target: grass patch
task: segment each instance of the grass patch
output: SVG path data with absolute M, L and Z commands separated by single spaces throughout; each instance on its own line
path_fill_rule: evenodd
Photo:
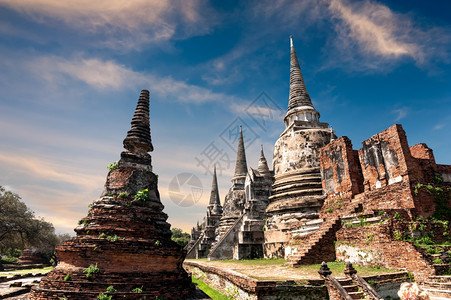
M 382 274 L 387 273 L 397 272 L 399 271 L 389 269 L 385 269 L 374 267 L 366 267 L 355 265 L 353 265 L 356 270 L 360 276 L 369 276 Z M 328 262 L 327 264 L 329 268 L 332 272 L 332 275 L 336 277 L 340 277 L 344 276 L 345 262 L 340 262 L 334 261 L 336 262 Z M 318 274 L 318 270 L 320 269 L 321 264 L 315 264 L 311 265 L 307 265 L 298 267 L 297 269 L 304 271 L 311 274 Z
M 233 299 L 221 293 L 207 285 L 206 283 L 199 279 L 192 277 L 192 282 L 201 290 L 211 298 L 214 300 L 226 300 Z
M 24 275 L 30 273 L 36 274 L 37 273 L 47 273 L 53 269 L 52 265 L 48 267 L 42 268 L 27 269 L 10 271 L 4 271 L 0 272 L 0 277 L 6 277 L 16 275 Z
M 257 266 L 278 265 L 282 265 L 287 262 L 286 261 L 285 259 L 281 258 L 258 258 L 260 259 L 242 260 L 232 260 L 234 259 L 216 261 L 216 262 L 233 263 L 245 265 Z

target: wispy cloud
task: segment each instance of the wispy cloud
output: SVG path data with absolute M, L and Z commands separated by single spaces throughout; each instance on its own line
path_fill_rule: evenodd
M 229 96 L 225 94 L 217 93 L 207 88 L 195 85 L 169 77 L 161 77 L 155 74 L 142 72 L 138 72 L 110 60 L 103 60 L 95 58 L 89 58 L 77 57 L 70 59 L 54 56 L 46 56 L 36 58 L 25 64 L 26 69 L 35 74 L 37 78 L 41 78 L 46 81 L 48 85 L 57 85 L 65 81 L 74 79 L 82 82 L 94 89 L 101 90 L 111 89 L 112 90 L 135 89 L 138 87 L 149 87 L 152 93 L 158 95 L 158 98 L 162 98 L 185 103 L 195 103 L 197 104 L 209 102 L 229 102 L 233 97 Z
M 62 1 L 54 0 L 25 0 L 21 1 L 7 0 L 0 0 L 0 6 L 5 6 L 22 13 L 26 14 L 39 23 L 46 23 L 58 21 L 63 23 L 70 27 L 83 30 L 88 34 L 102 34 L 108 37 L 104 43 L 105 46 L 124 48 L 136 48 L 145 43 L 156 42 L 173 38 L 181 38 L 209 32 L 210 26 L 214 23 L 213 12 L 204 1 L 196 0 L 192 1 L 148 0 L 125 1 L 119 0 L 99 0 L 95 1 L 85 0 Z
M 431 28 L 422 27 L 413 19 L 412 14 L 401 14 L 392 11 L 388 6 L 371 1 L 351 2 L 344 0 L 331 0 L 328 7 L 335 21 L 335 29 L 338 35 L 334 43 L 344 61 L 352 60 L 352 53 L 359 57 L 360 62 L 355 68 L 381 69 L 386 65 L 402 58 L 411 58 L 420 66 L 440 58 L 449 61 L 450 54 L 446 42 L 451 40 L 451 36 L 449 30 L 437 27 Z
M 75 166 L 68 164 L 59 164 L 54 161 L 42 159 L 42 158 L 27 156 L 23 154 L 1 152 L 0 155 L 0 161 L 4 167 L 7 166 L 14 166 L 15 172 L 24 174 L 28 177 L 40 178 L 49 181 L 63 183 L 68 183 L 76 186 L 81 190 L 87 190 L 98 189 L 98 187 L 102 185 L 103 177 L 95 175 L 84 174 L 83 170 L 78 170 Z
M 436 124 L 433 128 L 433 130 L 440 130 L 444 128 L 446 124 L 442 123 L 438 123 L 440 124 Z
M 407 37 L 402 34 L 400 28 L 404 31 L 413 27 L 408 20 L 404 20 L 395 14 L 386 6 L 380 4 L 372 3 L 367 1 L 354 6 L 354 7 L 341 0 L 332 0 L 329 7 L 335 17 L 340 19 L 346 24 L 340 24 L 339 32 L 347 35 L 358 42 L 362 49 L 367 52 L 373 54 L 391 57 L 396 57 L 404 55 L 410 56 L 415 59 L 421 61 L 423 60 L 423 54 L 420 48 L 416 44 L 405 41 Z
M 392 110 L 392 113 L 396 115 L 395 119 L 395 123 L 396 122 L 402 119 L 408 115 L 409 109 L 406 107 L 402 107 L 397 109 Z

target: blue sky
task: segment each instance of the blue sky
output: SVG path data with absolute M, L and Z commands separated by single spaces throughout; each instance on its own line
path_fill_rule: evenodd
M 237 127 L 243 125 L 248 165 L 256 168 L 261 144 L 270 163 L 274 144 L 283 129 L 283 115 L 287 107 L 289 79 L 289 36 L 292 34 L 308 91 L 323 122 L 328 122 L 339 136 L 348 136 L 357 150 L 362 141 L 396 123 L 403 124 L 410 145 L 423 142 L 433 149 L 438 163 L 450 164 L 451 160 L 451 64 L 451 1 L 352 1 L 344 0 L 262 1 L 76 0 L 68 1 L 46 0 L 0 0 L 0 184 L 19 194 L 37 215 L 53 222 L 58 232 L 71 232 L 79 219 L 86 215 L 89 204 L 100 195 L 107 174 L 106 165 L 118 160 L 141 89 L 149 89 L 151 94 L 151 132 L 155 150 L 152 154 L 154 171 L 158 175 L 161 197 L 171 225 L 187 230 L 204 216 L 210 193 L 213 163 L 218 166 L 218 181 L 222 202 L 229 187 L 234 168 Z M 178 205 L 169 183 L 184 173 L 195 175 L 200 181 L 193 203 Z M 178 194 L 191 193 L 190 186 L 185 184 Z

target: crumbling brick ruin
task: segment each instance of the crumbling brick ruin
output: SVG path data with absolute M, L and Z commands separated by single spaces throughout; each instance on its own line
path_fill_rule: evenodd
M 239 241 L 247 240 L 249 244 L 254 243 L 253 249 L 259 249 L 256 245 L 262 243 L 264 257 L 285 257 L 288 265 L 295 266 L 336 260 L 349 261 L 358 265 L 369 265 L 394 269 L 406 269 L 414 274 L 417 280 L 423 281 L 448 269 L 450 246 L 443 246 L 440 253 L 432 254 L 415 244 L 421 239 L 433 244 L 450 241 L 451 233 L 449 224 L 451 213 L 451 166 L 436 164 L 432 149 L 422 143 L 409 147 L 405 133 L 401 125 L 396 124 L 362 142 L 362 149 L 354 150 L 350 139 L 345 136 L 338 138 L 328 124 L 319 122 L 319 113 L 313 106 L 307 91 L 293 44 L 291 39 L 290 87 L 288 108 L 284 120 L 286 128 L 275 143 L 273 161 L 273 171 L 267 170 L 261 191 L 260 204 L 268 204 L 265 211 L 252 217 L 252 221 L 245 225 L 249 212 L 245 213 L 247 207 L 251 207 L 250 199 L 246 184 L 251 182 L 257 188 L 259 175 L 249 170 L 246 178 L 244 148 L 239 153 L 233 184 L 225 200 L 224 213 L 217 231 L 217 243 L 213 244 L 209 259 L 248 258 L 239 254 Z M 254 229 L 264 223 L 264 243 L 260 233 Z M 245 231 L 250 225 L 254 226 L 252 235 Z
M 190 242 L 186 246 L 187 253 L 186 258 L 205 258 L 209 253 L 212 246 L 216 240 L 216 229 L 218 228 L 221 217 L 222 217 L 223 209 L 220 203 L 219 191 L 217 181 L 216 168 L 215 166 L 214 171 L 210 199 L 206 215 L 201 225 L 197 224 L 197 226 L 192 228 Z
M 326 198 L 320 214 L 322 221 L 317 231 L 303 236 L 293 236 L 288 260 L 292 265 L 319 262 L 328 254 L 330 259 L 347 260 L 358 264 L 378 266 L 395 269 L 406 269 L 414 274 L 417 280 L 421 281 L 438 272 L 433 263 L 433 259 L 416 246 L 406 237 L 423 234 L 415 229 L 422 222 L 425 234 L 432 232 L 433 240 L 439 243 L 449 239 L 450 229 L 446 226 L 440 226 L 425 219 L 435 214 L 442 219 L 441 210 L 449 211 L 450 203 L 451 182 L 450 177 L 451 165 L 436 165 L 432 150 L 424 144 L 419 144 L 409 148 L 404 130 L 401 125 L 396 124 L 364 141 L 360 150 L 353 150 L 351 142 L 348 137 L 340 137 L 321 149 L 320 156 L 322 183 Z M 438 202 L 432 190 L 443 193 L 447 203 Z M 315 246 L 305 249 L 311 239 L 317 239 Z M 329 233 L 326 237 L 318 234 L 329 227 Z M 330 220 L 335 220 L 335 228 L 331 227 Z M 336 241 L 336 248 L 330 247 Z
M 163 211 L 164 207 L 160 200 L 158 189 L 157 175 L 152 172 L 151 157 L 148 152 L 153 151 L 150 135 L 149 120 L 149 91 L 142 90 L 134 116 L 131 123 L 131 128 L 123 142 L 126 151 L 122 152 L 120 161 L 112 167 L 107 177 L 104 190 L 100 198 L 94 201 L 87 216 L 80 221 L 80 225 L 75 229 L 77 236 L 56 248 L 59 263 L 41 282 L 31 293 L 31 299 L 96 299 L 102 293 L 114 295 L 119 299 L 167 298 L 172 299 L 186 298 L 193 290 L 191 280 L 182 266 L 185 254 L 182 248 L 171 240 L 170 224 L 166 222 L 167 216 Z M 111 285 L 115 291 L 109 288 L 109 293 L 105 293 Z

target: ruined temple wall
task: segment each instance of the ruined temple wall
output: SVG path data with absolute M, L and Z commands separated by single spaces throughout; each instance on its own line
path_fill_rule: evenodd
M 408 181 L 409 167 L 416 164 L 410 153 L 405 133 L 401 125 L 396 124 L 362 142 L 363 147 L 359 151 L 359 157 L 364 178 L 364 187 L 365 191 L 371 191 L 397 182 Z
M 398 211 L 401 217 L 400 221 L 392 219 L 381 225 L 370 225 L 346 228 L 346 227 L 341 228 L 336 234 L 336 257 L 338 261 L 349 261 L 357 265 L 388 268 L 391 269 L 405 269 L 414 274 L 416 280 L 422 281 L 429 276 L 435 274 L 434 268 L 430 264 L 427 259 L 415 248 L 413 244 L 402 240 L 397 240 L 394 236 L 394 232 L 405 232 L 409 227 L 408 215 L 404 212 Z M 444 233 L 441 227 L 437 229 L 428 226 L 438 235 Z
M 341 137 L 320 149 L 319 157 L 322 177 L 322 187 L 327 197 L 321 212 L 333 210 L 338 213 L 338 208 L 357 196 L 361 198 L 365 209 L 415 209 L 417 214 L 426 217 L 430 216 L 435 210 L 434 196 L 430 194 L 413 192 L 417 183 L 427 184 L 436 181 L 436 176 L 441 175 L 445 183 L 451 182 L 451 166 L 445 165 L 437 165 L 432 150 L 422 143 L 409 148 L 406 135 L 401 125 L 396 124 L 364 141 L 361 150 L 352 150 L 352 142 L 346 137 Z
M 352 148 L 352 144 L 349 138 L 344 136 L 337 139 L 320 149 L 320 153 L 319 158 L 321 167 L 322 185 L 324 191 L 328 199 L 340 197 L 341 198 L 353 198 L 353 196 L 363 191 L 363 177 L 360 168 L 360 162 L 356 156 L 356 152 Z

